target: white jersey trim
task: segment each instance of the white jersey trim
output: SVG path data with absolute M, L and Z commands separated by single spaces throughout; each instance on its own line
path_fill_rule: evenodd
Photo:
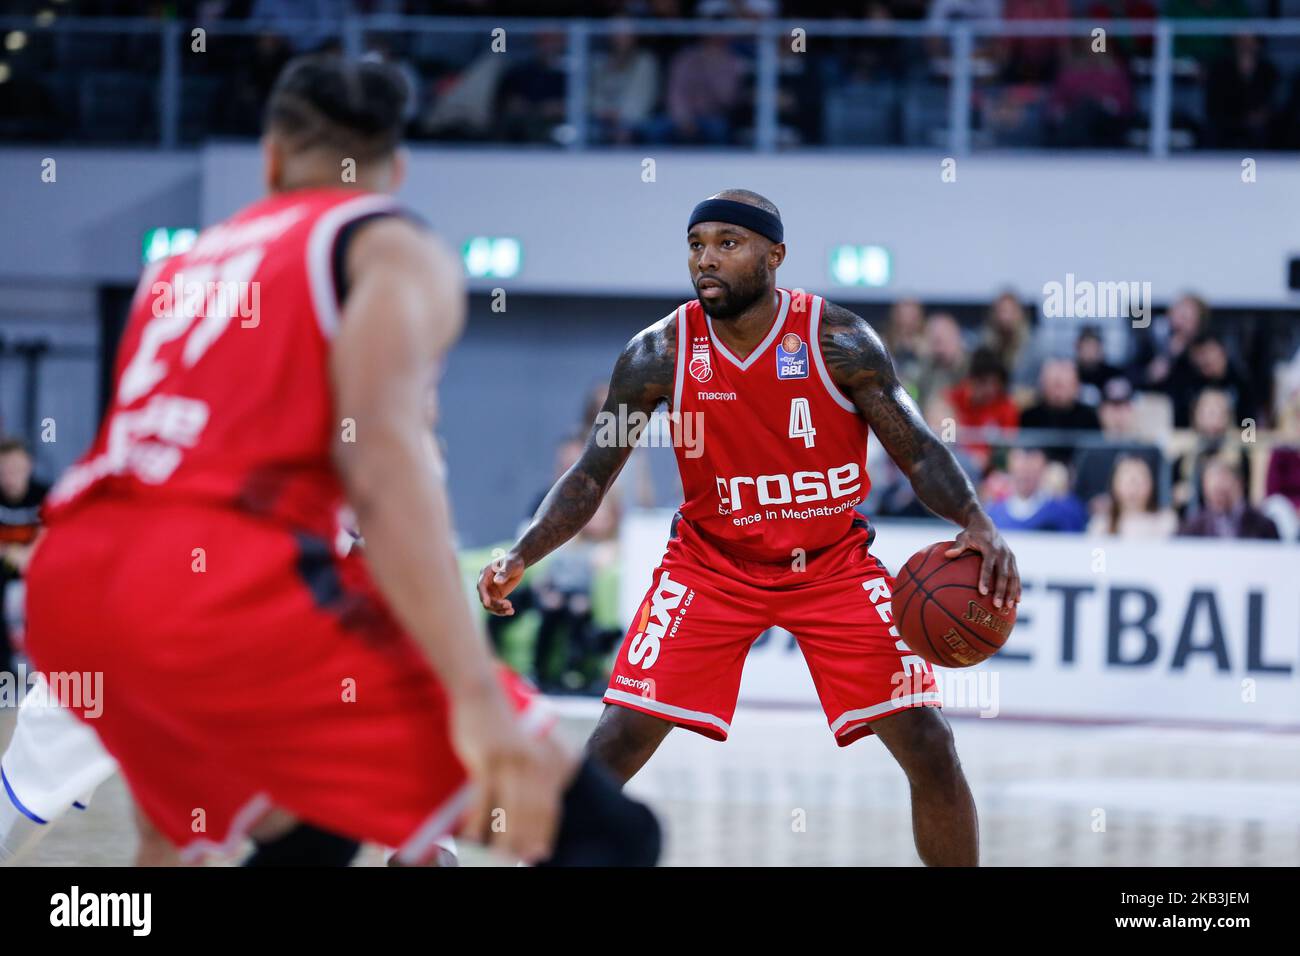
M 820 347 L 820 321 L 824 299 L 820 296 L 813 296 L 809 335 L 811 341 L 810 345 L 819 377 L 830 396 L 840 407 L 851 413 L 857 414 L 857 409 L 843 394 L 836 385 L 829 374 Z
M 941 705 L 941 695 L 937 691 L 912 694 L 889 700 L 870 707 L 843 713 L 829 724 L 833 735 L 838 736 L 862 723 L 870 721 L 886 714 L 900 709 L 931 704 Z
M 605 702 L 622 704 L 647 710 L 671 718 L 714 726 L 725 734 L 729 734 L 729 725 L 719 717 L 705 712 L 695 711 L 673 705 L 663 703 L 652 699 L 611 688 L 606 690 L 603 698 Z
M 682 304 L 676 311 L 677 333 L 677 352 L 672 407 L 671 411 L 680 412 L 684 376 L 686 363 L 686 358 L 689 348 L 689 338 L 687 331 L 686 304 Z
M 706 322 L 713 345 L 721 355 L 743 371 L 749 368 L 774 342 L 785 322 L 790 302 L 790 295 L 787 290 L 779 289 L 780 304 L 771 328 L 761 343 L 741 362 L 716 336 L 711 319 L 706 315 Z
M 313 226 L 306 245 L 306 264 L 314 311 L 322 331 L 329 340 L 335 337 L 339 324 L 339 311 L 332 266 L 332 256 L 335 240 L 342 227 L 354 220 L 373 213 L 395 211 L 398 207 L 394 199 L 388 196 L 363 195 L 334 207 L 319 217 Z
M 274 807 L 271 797 L 264 793 L 257 793 L 234 816 L 224 839 L 220 842 L 201 837 L 180 848 L 179 855 L 182 862 L 188 864 L 201 862 L 206 855 L 211 854 L 230 856 L 236 852 L 249 833 Z

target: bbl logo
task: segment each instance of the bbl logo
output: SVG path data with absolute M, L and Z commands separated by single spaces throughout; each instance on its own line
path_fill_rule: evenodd
M 777 376 L 779 380 L 798 379 L 808 378 L 808 347 L 797 334 L 792 332 L 786 334 L 782 339 L 780 348 L 777 352 Z

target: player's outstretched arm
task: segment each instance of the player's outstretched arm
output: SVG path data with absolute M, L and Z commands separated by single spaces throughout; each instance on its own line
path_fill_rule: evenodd
M 848 310 L 826 302 L 822 316 L 820 346 L 832 378 L 854 404 L 899 468 L 907 475 L 919 500 L 931 511 L 963 528 L 948 556 L 952 557 L 969 548 L 982 553 L 981 593 L 993 593 L 995 606 L 1019 602 L 1020 580 L 1014 556 L 981 506 L 975 490 L 949 448 L 934 435 L 898 379 L 888 350 L 868 322 Z
M 676 317 L 668 317 L 633 337 L 617 360 L 610 382 L 608 396 L 589 435 L 582 456 L 550 489 L 525 533 L 506 555 L 488 564 L 479 575 L 478 592 L 483 606 L 493 614 L 512 615 L 513 607 L 507 596 L 517 585 L 525 570 L 578 533 L 591 519 L 625 463 L 642 430 L 638 427 L 625 435 L 601 425 L 605 420 L 626 421 L 633 412 L 643 412 L 647 419 L 661 401 L 671 397 L 676 357 Z
M 548 857 L 555 838 L 561 793 L 574 762 L 548 741 L 534 739 L 523 731 L 497 680 L 495 666 L 464 593 L 452 542 L 450 510 L 444 489 L 441 461 L 427 437 L 427 394 L 439 360 L 456 339 L 464 322 L 464 292 L 457 262 L 431 237 L 410 223 L 392 217 L 362 226 L 347 251 L 349 291 L 330 358 L 336 414 L 355 421 L 354 441 L 335 441 L 334 458 L 365 539 L 367 564 L 396 617 L 425 652 L 448 692 L 454 744 L 475 789 L 464 833 L 531 862 Z M 507 808 L 512 825 L 495 837 L 487 824 L 493 807 Z

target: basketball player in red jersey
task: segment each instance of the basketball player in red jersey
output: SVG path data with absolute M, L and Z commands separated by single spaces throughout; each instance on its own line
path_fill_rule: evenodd
M 777 207 L 747 190 L 727 190 L 696 206 L 688 225 L 689 266 L 697 297 L 633 338 L 615 364 L 609 396 L 580 460 L 559 480 L 514 548 L 479 575 L 479 598 L 493 614 L 513 613 L 508 596 L 525 569 L 583 528 L 618 474 L 638 436 L 611 442 L 606 423 L 668 403 L 675 427 L 694 415 L 701 443 L 674 442 L 685 495 L 661 564 L 620 650 L 589 750 L 626 782 L 676 725 L 722 741 L 727 737 L 747 651 L 759 633 L 776 624 L 791 630 L 802 648 L 833 735 L 841 746 L 874 732 L 898 761 L 910 780 L 916 849 L 928 865 L 975 865 L 978 859 L 976 810 L 939 703 L 930 665 L 907 649 L 892 622 L 890 573 L 868 552 L 874 534 L 855 510 L 870 489 L 865 467 L 868 429 L 873 429 L 929 509 L 962 527 L 949 557 L 971 548 L 983 555 L 980 587 L 998 606 L 1019 601 L 1020 584 L 1015 561 L 948 448 L 932 434 L 899 382 L 884 344 L 864 319 L 817 296 L 777 288 L 774 277 L 786 254 Z
M 405 170 L 399 143 L 409 93 L 399 71 L 381 63 L 315 55 L 286 66 L 267 104 L 264 164 L 268 196 L 201 234 L 194 246 L 142 280 L 119 348 L 113 399 L 94 447 L 50 493 L 47 530 L 28 571 L 30 654 L 45 672 L 102 673 L 99 714 L 82 714 L 118 762 L 142 811 L 187 858 L 255 838 L 254 864 L 347 863 L 360 839 L 398 848 L 399 861 L 420 864 L 450 829 L 533 863 L 650 863 L 658 853 L 658 829 L 647 809 L 622 797 L 614 780 L 562 750 L 531 690 L 493 662 L 461 589 L 438 453 L 428 437 L 426 399 L 439 365 L 464 324 L 464 296 L 458 263 L 391 198 Z M 343 555 L 340 533 L 350 509 L 366 539 L 365 555 Z

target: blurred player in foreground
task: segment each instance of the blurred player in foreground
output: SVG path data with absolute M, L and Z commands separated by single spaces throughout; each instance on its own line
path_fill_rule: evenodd
M 759 633 L 778 624 L 797 637 L 838 745 L 875 733 L 906 772 L 911 787 L 914 836 L 920 857 L 928 865 L 975 865 L 979 859 L 976 811 L 928 663 L 907 648 L 892 621 L 890 574 L 868 550 L 875 534 L 855 510 L 870 489 L 865 469 L 868 429 L 873 429 L 927 508 L 961 527 L 949 558 L 971 548 L 983 556 L 980 587 L 998 606 L 1018 601 L 1020 586 L 1015 561 L 949 449 L 935 437 L 898 381 L 886 347 L 864 319 L 815 295 L 777 288 L 774 274 L 785 258 L 784 231 L 775 205 L 748 190 L 728 190 L 698 204 L 687 223 L 688 262 L 697 297 L 632 339 L 614 367 L 608 398 L 579 461 L 552 488 L 529 528 L 508 554 L 481 571 L 480 600 L 493 614 L 512 614 L 507 596 L 530 566 L 578 532 L 590 519 L 635 445 L 640 429 L 619 435 L 615 423 L 643 420 L 667 401 L 685 499 L 674 519 L 667 550 L 620 651 L 588 749 L 625 781 L 636 773 L 675 725 L 724 741 L 729 732 L 746 654 Z
M 102 673 L 102 713 L 89 715 L 65 692 L 59 702 L 89 722 L 120 767 L 141 810 L 186 859 L 235 846 L 248 833 L 259 844 L 252 863 L 347 863 L 358 839 L 394 846 L 404 864 L 427 860 L 440 836 L 453 829 L 530 863 L 649 863 L 658 856 L 658 825 L 599 769 L 566 753 L 550 733 L 554 721 L 528 687 L 493 661 L 461 591 L 439 458 L 426 439 L 425 393 L 463 323 L 464 299 L 458 263 L 388 195 L 400 185 L 405 165 L 399 144 L 409 93 L 399 71 L 379 63 L 318 55 L 286 66 L 268 102 L 263 166 L 270 195 L 203 233 L 194 246 L 143 278 L 120 345 L 112 403 L 93 449 L 50 492 L 46 531 L 28 575 L 29 650 L 45 674 Z M 347 504 L 367 541 L 365 560 L 335 547 Z

